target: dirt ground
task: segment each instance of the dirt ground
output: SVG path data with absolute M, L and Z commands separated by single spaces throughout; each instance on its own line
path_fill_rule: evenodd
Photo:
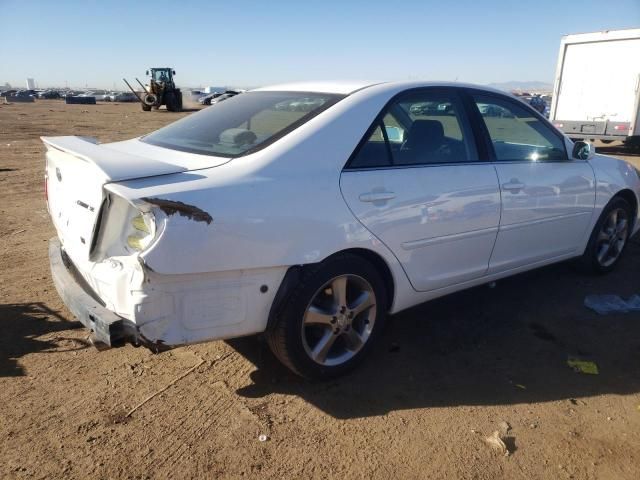
M 0 478 L 209 478 L 255 478 L 602 479 L 639 479 L 640 471 L 640 313 L 599 316 L 582 306 L 586 294 L 611 293 L 627 296 L 640 292 L 640 239 L 632 241 L 621 269 L 607 276 L 585 276 L 562 264 L 501 281 L 494 288 L 480 287 L 425 304 L 390 318 L 384 340 L 363 366 L 348 377 L 322 384 L 298 379 L 278 364 L 258 337 L 179 348 L 161 355 L 130 347 L 99 352 L 87 344 L 87 333 L 63 306 L 50 280 L 46 243 L 54 234 L 44 203 L 42 135 L 89 135 L 104 141 L 126 139 L 155 129 L 184 115 L 164 111 L 144 113 L 136 104 L 66 105 L 59 101 L 40 101 L 34 104 L 0 105 Z M 512 454 L 505 456 L 494 452 L 483 440 L 506 421 L 510 426 L 506 442 Z M 597 362 L 599 375 L 578 374 L 566 365 L 569 355 Z M 127 416 L 129 411 L 157 392 L 161 392 Z M 639 165 L 640 157 L 627 157 Z M 621 153 L 612 146 L 605 151 Z

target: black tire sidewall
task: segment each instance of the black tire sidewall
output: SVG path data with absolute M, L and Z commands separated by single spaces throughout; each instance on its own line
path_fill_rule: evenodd
M 177 98 L 174 92 L 169 92 L 165 94 L 165 101 L 166 109 L 169 111 L 173 112 L 177 111 Z
M 356 256 L 344 255 L 329 260 L 322 264 L 300 283 L 282 311 L 279 321 L 285 322 L 283 326 L 283 332 L 285 336 L 285 344 L 288 356 L 296 371 L 304 377 L 323 379 L 342 375 L 355 367 L 368 353 L 383 330 L 388 302 L 385 285 L 381 276 L 378 272 L 369 262 Z M 320 288 L 333 278 L 345 274 L 356 275 L 366 280 L 373 288 L 376 298 L 376 318 L 372 332 L 367 342 L 359 352 L 343 364 L 335 366 L 323 366 L 313 361 L 305 351 L 302 339 L 302 322 L 307 308 L 313 297 Z

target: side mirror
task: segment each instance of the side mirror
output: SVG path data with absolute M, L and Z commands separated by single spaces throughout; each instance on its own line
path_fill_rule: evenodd
M 176 75 L 176 74 L 175 70 L 172 70 L 172 74 L 175 75 Z
M 149 70 L 146 70 L 146 76 L 149 76 Z
M 385 129 L 388 140 L 393 143 L 403 143 L 404 132 L 401 128 L 393 126 L 385 126 Z
M 572 154 L 572 158 L 583 160 L 588 160 L 592 159 L 595 155 L 595 147 L 593 144 L 583 141 L 578 141 L 574 143 Z

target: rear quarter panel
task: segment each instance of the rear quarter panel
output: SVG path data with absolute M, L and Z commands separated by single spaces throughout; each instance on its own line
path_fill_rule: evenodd
M 595 225 L 603 210 L 613 196 L 625 189 L 631 190 L 635 195 L 635 205 L 636 215 L 634 227 L 634 232 L 637 232 L 640 225 L 640 210 L 638 207 L 640 200 L 640 179 L 634 167 L 629 163 L 623 160 L 602 155 L 597 155 L 589 161 L 594 171 L 596 182 L 596 200 L 594 214 L 592 221 L 590 232 Z
M 348 97 L 287 136 L 262 150 L 214 168 L 110 184 L 107 189 L 145 208 L 153 208 L 162 224 L 158 238 L 141 256 L 148 267 L 158 274 L 194 274 L 267 268 L 319 262 L 334 253 L 350 248 L 364 248 L 375 252 L 383 258 L 391 270 L 398 291 L 413 290 L 392 252 L 356 220 L 346 205 L 339 188 L 339 178 L 343 166 L 375 116 L 389 98 L 389 93 L 382 92 L 365 100 Z M 198 208 L 211 216 L 211 224 L 176 214 L 168 214 L 143 199 L 163 199 L 180 202 Z

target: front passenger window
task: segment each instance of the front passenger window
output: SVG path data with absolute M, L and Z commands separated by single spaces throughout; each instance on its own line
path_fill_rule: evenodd
M 559 161 L 568 159 L 563 139 L 528 109 L 514 102 L 487 95 L 473 95 L 477 107 L 483 119 L 488 132 L 498 161 Z

